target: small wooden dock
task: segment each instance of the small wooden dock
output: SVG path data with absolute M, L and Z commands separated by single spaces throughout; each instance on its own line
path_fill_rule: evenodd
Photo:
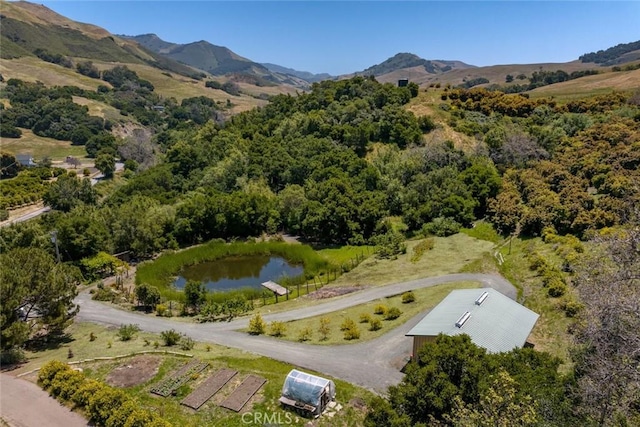
M 268 282 L 264 282 L 260 285 L 270 290 L 275 294 L 279 296 L 283 296 L 289 293 L 288 289 L 272 281 L 266 281 Z

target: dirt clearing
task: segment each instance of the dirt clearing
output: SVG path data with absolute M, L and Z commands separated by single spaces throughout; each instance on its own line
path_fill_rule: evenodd
M 154 377 L 157 373 L 160 365 L 162 361 L 162 357 L 143 355 L 137 356 L 127 361 L 121 365 L 113 369 L 106 378 L 106 382 L 110 385 L 123 388 L 130 387 L 145 383 Z

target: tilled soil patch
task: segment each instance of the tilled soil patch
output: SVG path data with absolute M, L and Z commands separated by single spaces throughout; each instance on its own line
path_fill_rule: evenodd
M 145 355 L 140 355 L 126 361 L 112 370 L 106 378 L 106 382 L 110 385 L 118 387 L 130 387 L 147 382 L 157 374 L 159 367 L 162 361 L 162 357 Z

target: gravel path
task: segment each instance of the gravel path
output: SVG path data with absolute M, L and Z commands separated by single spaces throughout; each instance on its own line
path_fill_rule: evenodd
M 231 322 L 198 324 L 177 322 L 162 318 L 121 310 L 113 306 L 91 300 L 88 292 L 82 292 L 75 301 L 82 306 L 76 320 L 116 326 L 131 323 L 138 324 L 142 330 L 155 333 L 170 329 L 183 333 L 198 341 L 209 342 L 240 349 L 296 365 L 303 368 L 315 370 L 347 381 L 382 394 L 389 385 L 398 384 L 403 377 L 399 370 L 410 354 L 412 342 L 405 335 L 428 311 L 419 314 L 401 326 L 374 340 L 355 344 L 323 346 L 298 343 L 262 336 L 250 336 L 235 330 L 248 327 L 248 318 L 237 319 Z M 501 276 L 481 274 L 455 274 L 422 279 L 362 290 L 309 307 L 262 316 L 267 323 L 274 320 L 285 321 L 305 318 L 337 311 L 374 300 L 399 294 L 406 291 L 460 281 L 480 281 L 484 287 L 491 287 L 516 300 L 517 293 L 513 285 Z
M 13 427 L 85 427 L 89 425 L 86 419 L 63 406 L 34 383 L 16 378 L 3 372 L 0 376 L 0 417 Z

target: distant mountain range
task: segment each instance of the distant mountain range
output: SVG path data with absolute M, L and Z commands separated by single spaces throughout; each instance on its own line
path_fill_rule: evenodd
M 310 82 L 316 81 L 312 73 L 300 72 L 273 64 L 261 64 L 250 60 L 239 55 L 225 47 L 215 45 L 203 40 L 186 44 L 178 44 L 165 41 L 154 34 L 145 34 L 134 36 L 119 35 L 119 37 L 134 41 L 154 52 L 195 68 L 202 70 L 215 76 L 231 75 L 237 79 L 244 81 L 251 80 L 258 85 L 288 84 L 299 87 L 306 88 Z
M 441 74 L 454 69 L 459 69 L 476 68 L 476 67 L 460 61 L 438 60 L 427 60 L 411 53 L 399 53 L 379 64 L 370 67 L 361 72 L 355 74 L 380 76 L 400 70 L 416 68 L 422 68 L 426 74 Z
M 411 53 L 399 53 L 388 59 L 364 70 L 340 76 L 296 70 L 271 63 L 258 63 L 237 54 L 226 47 L 218 46 L 203 40 L 185 44 L 172 43 L 152 34 L 132 36 L 112 35 L 106 30 L 97 26 L 73 21 L 41 5 L 23 1 L 11 2 L 0 0 L 2 5 L 0 32 L 0 57 L 7 59 L 29 56 L 43 58 L 83 58 L 99 61 L 149 65 L 158 69 L 198 79 L 206 78 L 233 81 L 258 87 L 254 92 L 258 95 L 278 93 L 293 93 L 297 89 L 307 89 L 311 83 L 323 80 L 347 78 L 356 75 L 373 75 L 381 82 L 394 82 L 406 78 L 419 84 L 443 83 L 462 84 L 471 80 L 503 84 L 507 76 L 531 75 L 534 71 L 547 70 L 552 71 L 561 70 L 569 72 L 601 68 L 640 60 L 640 42 L 621 44 L 606 50 L 583 54 L 579 60 L 566 63 L 498 65 L 483 67 L 478 67 L 455 60 L 428 60 Z M 282 90 L 274 88 L 267 91 L 260 88 L 280 86 Z
M 300 71 L 293 69 L 270 63 L 262 63 L 262 65 L 274 72 L 285 74 L 292 75 L 311 83 L 319 81 L 324 80 L 334 79 L 335 77 L 327 73 L 314 74 L 310 72 L 304 71 Z

